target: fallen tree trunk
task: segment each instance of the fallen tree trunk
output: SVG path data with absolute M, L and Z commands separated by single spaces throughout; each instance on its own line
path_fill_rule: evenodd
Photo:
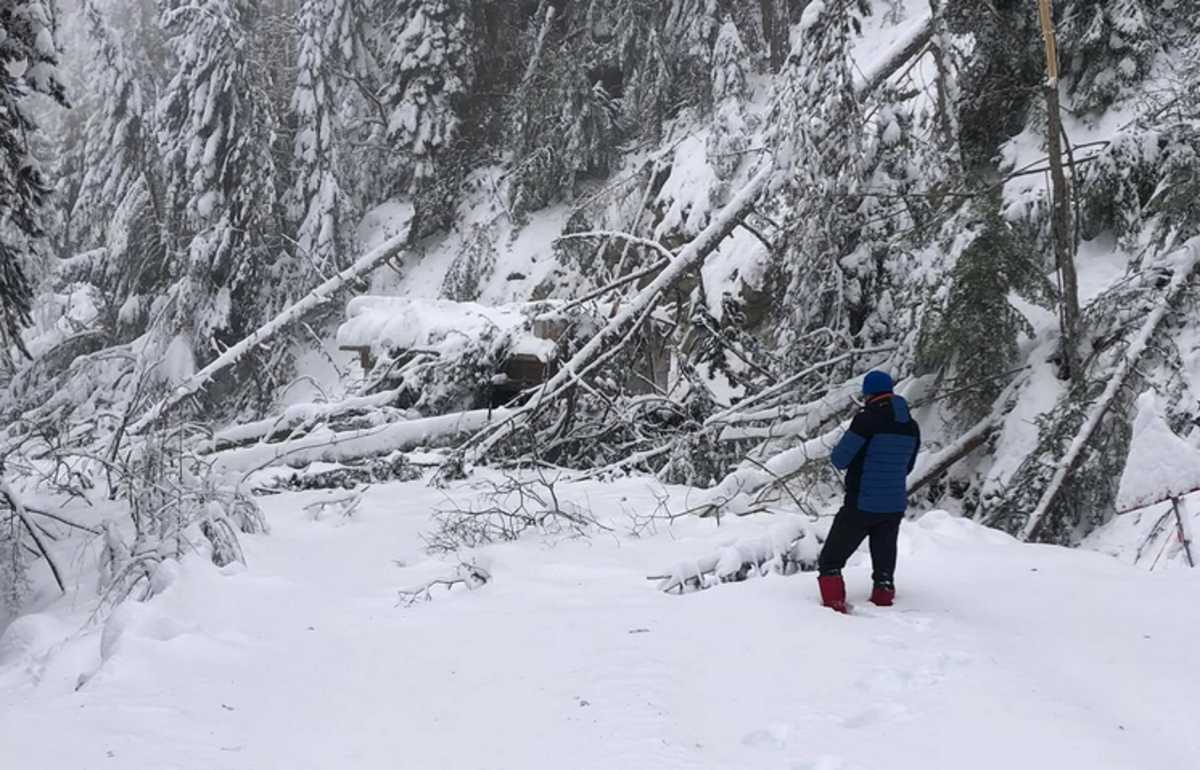
M 1089 412 L 1087 418 L 1057 466 L 1056 471 L 1034 510 L 1018 536 L 1026 542 L 1035 535 L 1045 515 L 1053 504 L 1065 481 L 1081 457 L 1085 447 L 1149 345 L 1151 339 L 1179 295 L 1188 284 L 1189 277 L 1200 262 L 1200 236 L 1188 241 L 1180 250 L 1171 280 L 1166 289 L 1164 299 L 1155 306 L 1143 324 L 1137 336 L 1130 344 L 1117 367 L 1110 376 L 1106 389 Z
M 399 396 L 402 388 L 370 395 L 347 399 L 343 401 L 320 404 L 299 404 L 289 407 L 281 414 L 261 420 L 234 426 L 214 434 L 211 444 L 198 450 L 201 455 L 224 451 L 262 440 L 270 440 L 287 437 L 301 427 L 370 411 L 393 404 Z
M 166 412 L 205 387 L 215 374 L 239 361 L 252 349 L 268 340 L 278 332 L 327 302 L 350 282 L 368 274 L 403 250 L 409 242 L 409 226 L 402 231 L 363 256 L 355 263 L 318 286 L 302 299 L 282 311 L 267 323 L 227 350 L 212 362 L 194 374 L 146 412 L 130 426 L 127 432 L 132 436 L 144 431 L 162 417 Z
M 986 442 L 994 433 L 1000 425 L 1000 418 L 995 415 L 990 415 L 961 436 L 953 443 L 934 454 L 923 457 L 914 470 L 915 474 L 907 483 L 907 493 L 911 496 L 947 471 L 958 462 Z
M 340 432 L 321 430 L 295 440 L 228 450 L 214 455 L 213 470 L 219 472 L 251 472 L 278 464 L 307 465 L 316 462 L 344 463 L 425 447 L 449 446 L 462 439 L 464 435 L 478 432 L 493 416 L 506 417 L 508 410 L 477 410 L 390 424 L 374 429 Z
M 919 457 L 912 477 L 907 481 L 907 492 L 911 496 L 938 477 L 987 441 L 1001 425 L 1005 415 L 1009 408 L 1012 395 L 1022 381 L 1017 379 L 1008 385 L 996 400 L 991 413 L 949 445 L 932 455 L 927 454 Z M 951 391 L 951 393 L 938 395 L 937 401 L 958 391 Z M 1027 366 L 1018 371 L 1027 370 Z

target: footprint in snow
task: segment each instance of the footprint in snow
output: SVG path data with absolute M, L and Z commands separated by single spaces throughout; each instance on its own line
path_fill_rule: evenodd
M 795 731 L 792 726 L 784 724 L 773 724 L 764 729 L 752 731 L 742 738 L 743 745 L 761 748 L 780 750 L 786 749 Z
M 856 729 L 872 726 L 884 722 L 907 718 L 911 713 L 907 707 L 899 704 L 892 703 L 868 708 L 843 720 L 842 725 L 847 728 Z

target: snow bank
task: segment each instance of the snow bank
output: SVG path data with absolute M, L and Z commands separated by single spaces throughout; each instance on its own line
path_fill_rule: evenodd
M 25 663 L 45 653 L 67 635 L 69 628 L 61 619 L 43 612 L 20 617 L 13 621 L 0 636 L 0 667 Z
M 105 622 L 100 641 L 100 652 L 102 660 L 106 661 L 113 657 L 129 640 L 137 639 L 161 642 L 170 641 L 186 633 L 189 629 L 160 609 L 152 602 L 147 603 L 130 601 L 120 605 Z
M 946 542 L 970 543 L 980 545 L 1016 545 L 1018 541 L 1006 533 L 982 525 L 970 519 L 957 516 L 945 510 L 935 509 L 920 516 L 916 522 L 917 527 L 924 532 L 939 538 Z
M 1137 399 L 1138 412 L 1134 425 L 1130 452 L 1121 480 L 1117 503 L 1118 511 L 1129 511 L 1200 489 L 1200 450 L 1188 443 L 1172 431 L 1161 413 L 1154 393 L 1148 390 Z

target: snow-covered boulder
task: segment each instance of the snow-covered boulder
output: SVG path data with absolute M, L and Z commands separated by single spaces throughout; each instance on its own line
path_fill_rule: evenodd
M 1117 505 L 1118 511 L 1131 511 L 1200 489 L 1200 451 L 1172 431 L 1161 412 L 1153 392 L 1147 391 L 1137 398 L 1137 416 L 1135 420 L 1129 456 L 1121 479 Z

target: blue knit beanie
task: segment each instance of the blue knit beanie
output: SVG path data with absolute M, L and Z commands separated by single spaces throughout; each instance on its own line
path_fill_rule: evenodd
M 876 370 L 868 373 L 865 378 L 863 384 L 863 394 L 866 396 L 872 396 L 892 392 L 894 384 L 892 378 L 885 372 Z

